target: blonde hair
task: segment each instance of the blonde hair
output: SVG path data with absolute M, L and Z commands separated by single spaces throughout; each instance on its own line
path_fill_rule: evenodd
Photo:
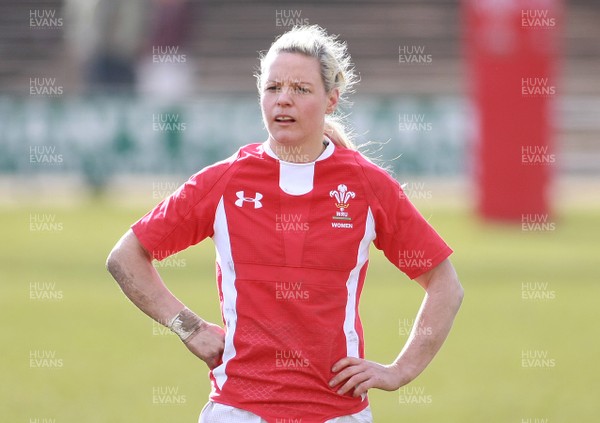
M 353 92 L 353 87 L 358 81 L 345 43 L 338 40 L 336 36 L 328 35 L 324 29 L 317 25 L 296 26 L 276 39 L 267 52 L 260 55 L 260 70 L 255 73 L 259 94 L 262 90 L 262 75 L 266 72 L 266 67 L 271 58 L 282 52 L 289 53 L 297 53 L 317 59 L 320 66 L 322 79 L 326 92 L 338 88 L 341 102 L 349 103 L 344 95 Z M 347 148 L 356 149 L 352 139 L 352 133 L 345 128 L 344 117 L 337 112 L 325 116 L 325 134 L 337 145 Z

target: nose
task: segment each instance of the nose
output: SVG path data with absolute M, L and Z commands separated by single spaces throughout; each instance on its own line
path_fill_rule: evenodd
M 277 102 L 276 100 L 277 105 L 290 105 L 292 102 L 292 95 L 290 87 L 286 86 L 282 86 L 280 90 L 277 97 Z

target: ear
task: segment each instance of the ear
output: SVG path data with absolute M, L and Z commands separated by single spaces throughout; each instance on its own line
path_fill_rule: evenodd
M 328 94 L 327 103 L 326 114 L 330 114 L 334 112 L 335 111 L 339 101 L 339 89 L 337 88 L 333 88 Z

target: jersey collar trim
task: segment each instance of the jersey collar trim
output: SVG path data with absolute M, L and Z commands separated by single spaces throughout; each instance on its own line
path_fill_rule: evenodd
M 272 150 L 269 144 L 268 140 L 262 144 L 263 148 L 267 155 L 279 161 L 292 165 L 297 165 L 299 166 L 312 164 L 315 162 L 301 163 L 287 162 L 279 159 L 276 155 Z M 329 142 L 325 149 L 319 157 L 314 161 L 316 162 L 324 160 L 330 157 L 334 153 L 335 149 L 335 144 L 331 140 L 326 137 L 325 141 Z

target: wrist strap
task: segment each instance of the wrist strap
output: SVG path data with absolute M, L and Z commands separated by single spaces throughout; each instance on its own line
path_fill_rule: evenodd
M 194 333 L 201 328 L 204 322 L 200 317 L 186 307 L 181 311 L 168 323 L 167 327 L 176 334 L 177 334 L 182 341 L 184 341 L 190 337 Z

